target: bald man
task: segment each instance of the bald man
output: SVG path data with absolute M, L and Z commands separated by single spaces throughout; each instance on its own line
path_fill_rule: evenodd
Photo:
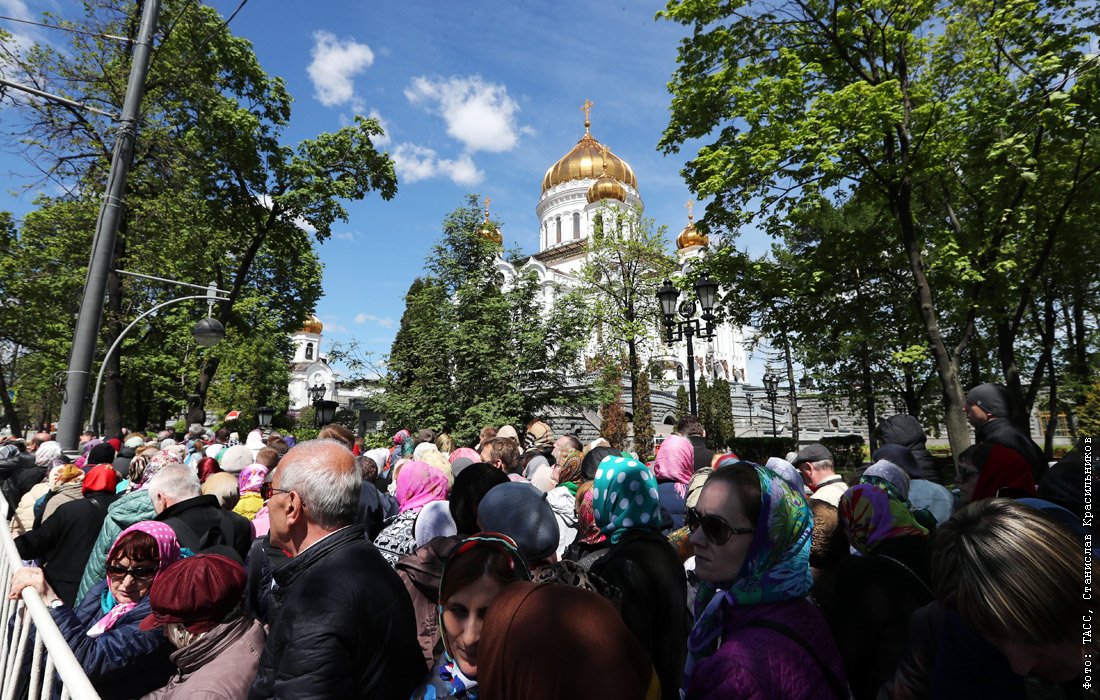
M 271 627 L 249 698 L 290 697 L 331 698 L 353 697 L 407 699 L 425 673 L 411 601 L 399 578 L 364 535 L 363 527 L 356 520 L 362 477 L 350 449 L 335 440 L 313 440 L 294 447 L 280 460 L 268 494 L 271 545 L 285 551 L 292 559 L 273 574 L 277 588 L 272 594 L 268 617 Z

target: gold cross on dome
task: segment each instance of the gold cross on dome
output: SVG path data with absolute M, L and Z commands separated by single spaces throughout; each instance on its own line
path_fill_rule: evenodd
M 595 104 L 586 98 L 586 99 L 582 106 L 581 111 L 583 111 L 585 115 L 585 125 L 586 131 L 590 126 L 590 115 L 591 109 Z
M 688 200 L 685 205 L 688 211 L 689 222 L 693 220 L 693 208 L 695 204 L 693 200 Z
M 485 214 L 485 219 L 488 223 L 490 214 L 489 209 L 490 204 L 491 200 L 487 195 L 484 200 Z

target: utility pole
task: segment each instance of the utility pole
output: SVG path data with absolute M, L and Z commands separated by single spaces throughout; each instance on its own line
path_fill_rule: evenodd
M 105 194 L 93 240 L 87 276 L 74 336 L 58 428 L 58 440 L 65 451 L 76 450 L 83 425 L 84 401 L 96 348 L 108 275 L 113 266 L 113 256 L 128 174 L 133 155 L 137 126 L 151 54 L 153 36 L 160 9 L 160 0 L 144 0 L 137 40 L 134 45 L 132 64 Z

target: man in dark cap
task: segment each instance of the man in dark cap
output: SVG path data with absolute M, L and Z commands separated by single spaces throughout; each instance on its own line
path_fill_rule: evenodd
M 810 499 L 824 501 L 836 507 L 841 497 L 848 488 L 841 475 L 836 474 L 832 454 L 825 446 L 819 443 L 814 443 L 801 448 L 792 463 L 800 473 L 806 485 L 812 493 Z
M 1043 452 L 1034 441 L 1011 421 L 1011 404 L 1009 394 L 1004 386 L 992 383 L 983 383 L 968 391 L 964 409 L 968 420 L 975 429 L 976 441 L 980 443 L 998 444 L 1016 451 L 1026 459 L 1031 466 L 1034 480 L 1038 484 L 1048 469 L 1048 462 Z

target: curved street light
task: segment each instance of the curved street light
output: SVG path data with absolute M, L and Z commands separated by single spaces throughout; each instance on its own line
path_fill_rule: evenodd
M 667 277 L 656 293 L 662 312 L 666 344 L 670 345 L 675 341 L 686 339 L 689 387 L 689 409 L 692 415 L 698 415 L 695 379 L 694 354 L 694 339 L 709 340 L 715 337 L 714 321 L 715 317 L 713 312 L 719 285 L 704 274 L 693 285 L 702 311 L 701 320 L 695 317 L 696 309 L 695 302 L 689 298 L 678 304 L 680 292 Z M 683 320 L 678 320 L 674 318 L 678 311 Z

